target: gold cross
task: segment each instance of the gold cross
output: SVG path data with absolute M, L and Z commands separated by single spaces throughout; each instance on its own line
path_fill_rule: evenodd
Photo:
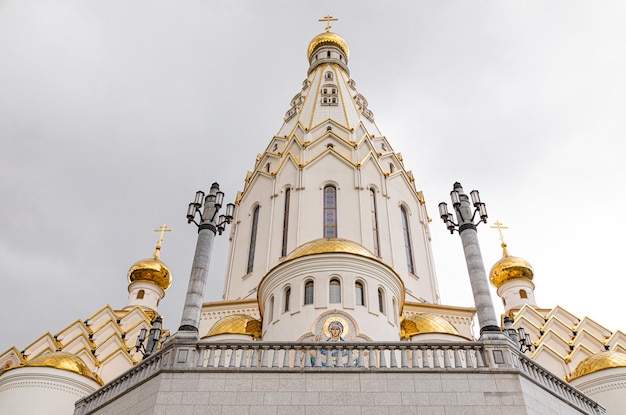
M 503 247 L 506 246 L 506 243 L 505 243 L 503 238 L 502 229 L 508 229 L 508 227 L 503 225 L 500 221 L 496 220 L 497 221 L 493 224 L 496 226 L 491 226 L 491 228 L 497 228 L 499 233 L 501 242 Z
M 338 21 L 338 18 L 334 18 L 330 15 L 326 15 L 323 19 L 319 19 L 318 21 L 323 22 L 325 21 L 327 25 L 326 28 L 326 32 L 330 32 L 331 27 L 330 22 L 333 21 Z
M 154 255 L 154 259 L 159 259 L 160 255 L 161 244 L 163 241 L 164 232 L 171 232 L 172 230 L 165 224 L 164 224 L 159 228 L 154 230 L 154 232 L 160 232 L 160 237 L 157 243 L 156 249 Z

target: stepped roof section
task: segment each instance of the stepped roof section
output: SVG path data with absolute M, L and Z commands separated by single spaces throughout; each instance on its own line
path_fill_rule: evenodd
M 54 335 L 49 332 L 45 333 L 20 351 L 15 346 L 0 354 L 0 375 L 3 371 L 27 365 L 46 354 L 60 352 L 68 353 L 76 356 L 82 360 L 90 371 L 96 373 L 106 383 L 137 363 L 142 359 L 141 353 L 136 352 L 134 348 L 137 336 L 142 328 L 150 329 L 156 316 L 155 312 L 139 307 L 123 310 L 115 310 L 107 305 L 84 320 L 77 320 L 67 326 Z

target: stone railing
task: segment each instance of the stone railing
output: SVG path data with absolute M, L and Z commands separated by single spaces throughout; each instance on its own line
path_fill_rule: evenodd
M 162 371 L 229 371 L 274 372 L 279 371 L 302 372 L 320 372 L 333 371 L 356 372 L 382 371 L 423 372 L 471 372 L 508 371 L 520 373 L 532 382 L 554 394 L 574 407 L 594 415 L 604 414 L 603 408 L 571 386 L 514 349 L 507 340 L 497 338 L 478 342 L 437 343 L 389 342 L 210 342 L 189 339 L 174 339 L 166 343 L 160 352 L 150 357 L 94 393 L 77 402 L 75 415 L 88 414 L 118 396 L 128 391 Z
M 369 343 L 327 342 L 314 343 L 253 342 L 249 343 L 198 343 L 198 354 L 197 367 L 226 370 L 231 368 L 262 369 L 282 370 L 287 369 L 330 368 L 349 370 L 354 369 L 443 369 L 448 368 L 465 369 L 469 368 L 473 369 L 485 367 L 482 357 L 482 343 L 411 344 L 407 342 L 383 343 Z

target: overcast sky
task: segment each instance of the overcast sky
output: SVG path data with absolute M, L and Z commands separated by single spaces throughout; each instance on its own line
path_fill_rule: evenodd
M 611 330 L 626 327 L 623 310 L 626 275 L 618 260 L 624 257 L 623 215 L 626 171 L 622 157 L 626 127 L 626 4 L 622 1 L 444 1 L 166 1 L 0 0 L 0 353 L 14 345 L 21 350 L 48 331 L 55 334 L 78 319 L 85 319 L 107 304 L 120 309 L 127 301 L 127 271 L 134 262 L 152 255 L 159 234 L 152 232 L 164 222 L 174 230 L 165 236 L 161 258 L 172 269 L 174 281 L 160 307 L 168 329 L 178 328 L 196 240 L 196 226 L 186 224 L 185 212 L 197 189 L 207 191 L 214 180 L 220 183 L 228 201 L 233 201 L 254 161 L 280 127 L 291 98 L 300 90 L 308 68 L 306 53 L 309 41 L 325 28 L 318 20 L 329 13 L 341 19 L 332 28 L 347 40 L 351 51 L 349 66 L 359 92 L 365 96 L 381 130 L 415 176 L 417 188 L 424 191 L 432 222 L 433 246 L 443 304 L 473 306 L 460 238 L 447 232 L 437 213 L 437 203 L 447 201 L 454 182 L 459 180 L 467 191 L 479 189 L 492 223 L 498 219 L 510 228 L 504 233 L 511 254 L 525 258 L 535 267 L 536 298 L 541 307 L 563 306 L 579 316 L 588 315 Z M 222 296 L 228 236 L 217 239 L 205 299 L 216 300 Z M 479 234 L 487 271 L 502 256 L 497 231 L 481 224 Z M 494 292 L 497 313 L 503 309 Z

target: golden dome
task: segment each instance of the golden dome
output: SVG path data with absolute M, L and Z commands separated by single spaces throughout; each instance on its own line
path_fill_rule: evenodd
M 49 353 L 39 356 L 28 362 L 25 366 L 28 367 L 46 367 L 64 370 L 76 373 L 92 379 L 102 385 L 104 384 L 97 374 L 93 373 L 87 366 L 82 359 L 75 355 L 70 353 L 58 351 L 58 352 Z
M 257 320 L 250 316 L 245 314 L 235 314 L 233 315 L 227 316 L 219 320 L 203 338 L 224 334 L 237 334 L 250 335 L 258 339 L 261 335 L 261 321 Z
M 347 59 L 349 58 L 349 50 L 347 42 L 343 38 L 337 34 L 329 31 L 326 31 L 316 36 L 310 43 L 308 49 L 307 56 L 309 60 L 317 47 L 322 45 L 329 44 L 340 48 L 345 54 Z
M 505 283 L 511 280 L 518 279 L 523 279 L 532 280 L 534 276 L 534 272 L 532 266 L 525 260 L 519 257 L 509 256 L 508 252 L 506 248 L 506 244 L 503 244 L 503 258 L 494 264 L 490 272 L 490 283 L 497 288 L 501 287 Z
M 442 333 L 455 335 L 459 336 L 460 335 L 457 329 L 443 317 L 434 314 L 426 313 L 420 313 L 404 319 L 401 324 L 401 333 L 403 338 L 409 339 L 413 336 L 418 334 L 435 333 Z
M 565 377 L 568 382 L 579 377 L 599 371 L 604 369 L 622 367 L 626 367 L 626 354 L 614 351 L 605 351 L 586 358 L 580 362 L 572 373 Z
M 296 248 L 289 254 L 285 260 L 289 260 L 310 255 L 326 253 L 350 253 L 378 260 L 378 258 L 370 251 L 358 243 L 348 240 L 340 238 L 320 238 L 306 243 Z
M 171 273 L 168 267 L 164 263 L 157 259 L 153 258 L 150 258 L 139 261 L 132 265 L 128 272 L 128 281 L 131 283 L 140 281 L 153 283 L 166 290 L 171 286 L 172 280 Z

